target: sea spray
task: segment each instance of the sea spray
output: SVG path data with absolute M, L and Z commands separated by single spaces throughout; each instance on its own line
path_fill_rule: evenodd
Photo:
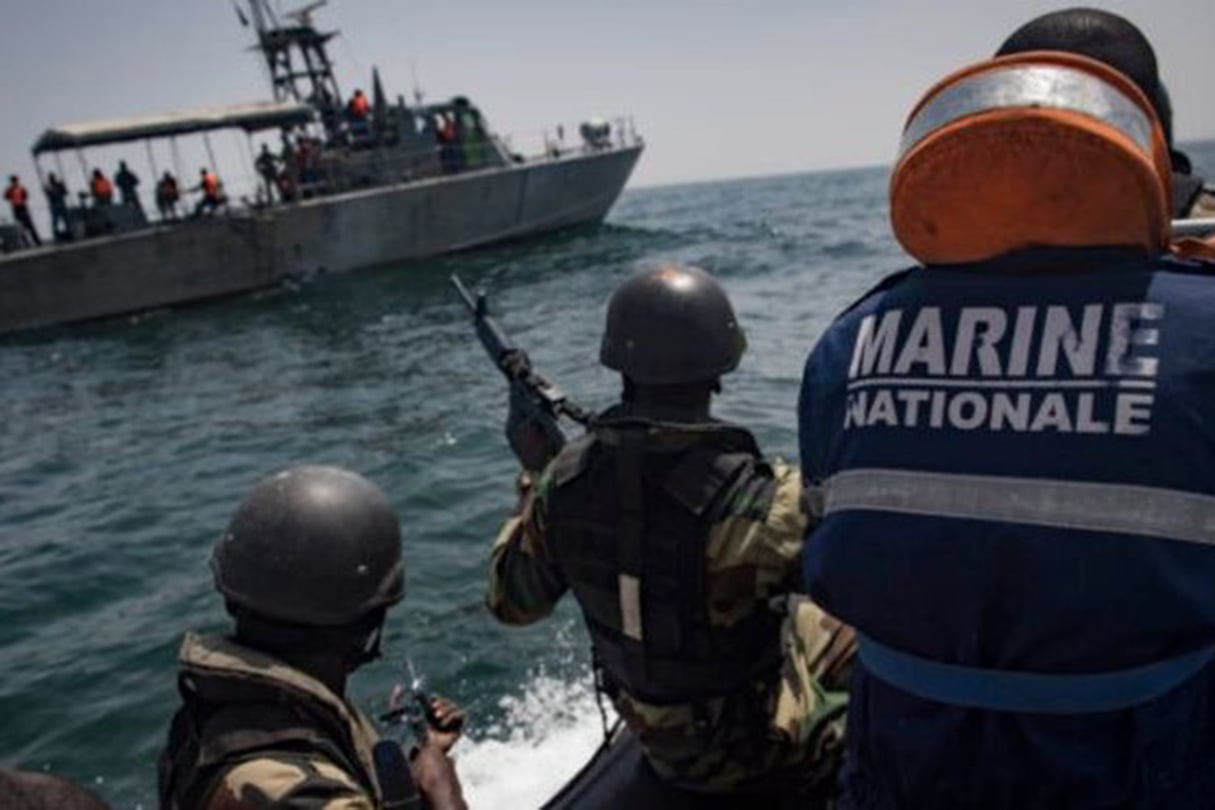
M 470 806 L 474 808 L 505 807 L 539 807 L 575 774 L 603 741 L 603 729 L 590 672 L 585 670 L 580 677 L 565 679 L 549 675 L 541 667 L 526 685 L 522 694 L 503 697 L 498 703 L 502 713 L 500 720 L 464 741 L 456 748 L 457 766 Z M 614 718 L 608 705 L 609 719 Z

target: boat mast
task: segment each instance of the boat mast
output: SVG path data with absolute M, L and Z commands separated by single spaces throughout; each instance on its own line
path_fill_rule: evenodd
M 342 107 L 342 97 L 327 50 L 327 43 L 337 35 L 338 31 L 320 32 L 313 26 L 312 13 L 326 4 L 328 0 L 316 0 L 297 10 L 283 14 L 284 21 L 273 11 L 268 0 L 247 0 L 258 36 L 257 48 L 261 51 L 268 67 L 272 91 L 276 101 L 295 100 L 311 104 L 319 111 L 322 122 L 331 138 L 337 136 Z

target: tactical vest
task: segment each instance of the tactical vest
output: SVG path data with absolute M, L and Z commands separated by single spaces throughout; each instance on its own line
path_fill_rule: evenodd
M 762 604 L 731 628 L 710 625 L 705 552 L 711 527 L 742 505 L 765 510 L 775 489 L 752 436 L 743 429 L 721 424 L 673 425 L 613 416 L 601 417 L 593 431 L 566 448 L 555 463 L 544 517 L 553 552 L 583 611 L 597 663 L 611 690 L 618 687 L 640 700 L 664 706 L 732 694 L 752 680 L 774 674 L 780 662 L 779 617 Z
M 336 708 L 337 699 L 304 674 L 289 671 L 295 678 L 280 674 L 286 667 L 282 663 L 222 639 L 188 635 L 183 643 L 179 690 L 184 704 L 172 720 L 168 744 L 158 763 L 160 807 L 170 810 L 193 810 L 201 805 L 220 773 L 246 760 L 277 753 L 316 754 L 334 764 L 374 797 L 381 795 L 372 771 L 370 728 L 359 717 Z

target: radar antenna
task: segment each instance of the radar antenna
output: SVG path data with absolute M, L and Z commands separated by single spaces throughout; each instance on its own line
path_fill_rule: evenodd
M 312 13 L 328 4 L 328 0 L 316 0 L 300 8 L 283 14 L 284 17 L 295 20 L 300 26 L 313 26 Z

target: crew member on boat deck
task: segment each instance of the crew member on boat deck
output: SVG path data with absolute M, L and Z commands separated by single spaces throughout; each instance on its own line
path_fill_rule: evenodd
M 274 191 L 278 184 L 278 169 L 277 160 L 265 142 L 263 144 L 255 162 L 255 167 L 263 181 L 266 203 L 273 204 L 275 197 Z
M 1174 146 L 1171 102 L 1165 85 L 1160 78 L 1156 56 L 1150 42 L 1140 29 L 1128 20 L 1111 12 L 1089 8 L 1071 8 L 1042 15 L 1021 26 L 998 48 L 997 56 L 1040 50 L 1054 50 L 1075 53 L 1097 59 L 1127 75 L 1149 99 L 1162 126 L 1169 147 L 1173 173 L 1172 216 L 1176 218 L 1200 218 L 1215 217 L 1215 189 L 1206 188 L 1203 179 L 1194 175 L 1191 160 Z
M 140 179 L 127 165 L 124 161 L 120 161 L 114 180 L 120 194 L 121 205 L 142 208 L 137 192 L 137 188 L 140 183 Z
M 90 184 L 90 190 L 94 207 L 102 207 L 111 205 L 113 200 L 113 184 L 100 170 L 95 168 L 93 171 Z
M 436 117 L 435 135 L 439 147 L 441 167 L 444 173 L 455 173 L 461 170 L 459 135 L 455 119 L 455 113 L 438 113 Z
M 829 326 L 806 361 L 799 411 L 799 442 L 808 503 L 821 520 L 806 544 L 805 577 L 812 598 L 856 629 L 861 644 L 852 687 L 841 808 L 1212 807 L 1215 785 L 1215 424 L 1215 267 L 1169 256 L 1172 174 L 1167 143 L 1150 101 L 1130 78 L 1099 61 L 1070 53 L 1038 51 L 994 59 L 957 72 L 932 88 L 909 116 L 889 189 L 893 231 L 907 252 L 923 264 L 884 280 Z
M 167 747 L 159 761 L 159 806 L 164 810 L 252 810 L 269 807 L 308 810 L 370 810 L 419 807 L 421 798 L 434 810 L 466 808 L 448 752 L 459 736 L 463 714 L 446 700 L 431 700 L 428 734 L 409 763 L 397 741 L 380 740 L 372 724 L 344 695 L 348 676 L 361 665 L 377 658 L 387 610 L 404 596 L 404 579 L 399 521 L 379 488 L 359 475 L 333 467 L 295 467 L 256 484 L 215 546 L 211 562 L 216 587 L 236 625 L 233 637 L 187 633 L 181 647 L 178 685 L 183 704 L 172 720 Z
M 359 141 L 367 139 L 370 134 L 370 122 L 371 104 L 361 89 L 356 89 L 348 103 L 347 110 L 351 134 L 354 140 Z
M 44 192 L 49 205 L 53 237 L 60 239 L 70 238 L 70 227 L 68 221 L 68 211 L 67 204 L 68 190 L 65 184 L 55 173 L 50 172 L 44 187 Z
M 784 463 L 765 459 L 748 430 L 710 417 L 710 401 L 721 376 L 737 368 L 746 341 L 723 289 L 704 270 L 666 266 L 633 275 L 610 298 L 600 360 L 623 375 L 622 402 L 597 417 L 589 433 L 565 446 L 532 487 L 527 473 L 521 478 L 519 510 L 501 529 L 492 551 L 488 606 L 506 624 L 528 624 L 548 616 L 565 592 L 572 589 L 586 619 L 599 681 L 659 776 L 681 787 L 706 792 L 764 790 L 810 796 L 833 787 L 853 644 L 851 632 L 795 592 L 807 518 L 802 509 L 800 475 Z
M 215 173 L 204 167 L 200 169 L 200 183 L 190 189 L 195 192 L 201 192 L 201 197 L 195 207 L 194 216 L 199 217 L 206 213 L 211 213 L 218 209 L 224 201 L 221 182 Z
M 178 218 L 177 204 L 180 198 L 180 191 L 177 179 L 170 171 L 165 171 L 157 185 L 156 192 L 157 205 L 161 219 L 167 221 L 172 221 Z
M 348 110 L 349 114 L 352 119 L 364 119 L 369 116 L 371 109 L 369 100 L 361 89 L 356 89 L 353 94 L 348 104 Z
M 9 204 L 13 218 L 21 227 L 31 241 L 36 245 L 41 245 L 41 241 L 34 224 L 28 206 L 28 192 L 21 183 L 17 175 L 11 175 L 9 184 L 5 192 L 5 198 Z

